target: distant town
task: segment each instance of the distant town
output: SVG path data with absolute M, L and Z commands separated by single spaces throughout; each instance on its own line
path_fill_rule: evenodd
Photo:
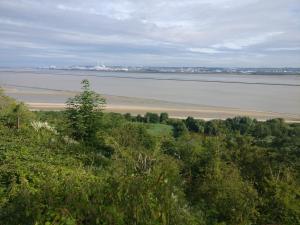
M 289 75 L 300 75 L 300 68 L 238 68 L 216 67 L 150 67 L 118 66 L 107 66 L 103 65 L 91 66 L 74 66 L 58 67 L 53 65 L 48 67 L 44 67 L 41 69 L 64 70 L 86 70 L 90 71 L 123 72 L 133 72 L 156 73 L 192 73 L 199 74 L 203 73 L 207 74 L 208 73 L 212 73 L 244 74 L 277 75 L 275 74 L 282 75 L 282 74 Z

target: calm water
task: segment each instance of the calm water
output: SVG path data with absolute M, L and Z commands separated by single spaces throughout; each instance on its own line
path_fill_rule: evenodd
M 219 74 L 182 74 L 140 73 L 103 72 L 63 71 L 39 71 L 0 71 L 0 86 L 5 84 L 55 89 L 76 91 L 80 90 L 80 81 L 85 78 L 91 81 L 93 89 L 103 94 L 132 97 L 136 97 L 188 103 L 201 105 L 231 107 L 245 109 L 249 109 L 261 111 L 269 111 L 294 114 L 300 115 L 300 76 L 290 76 L 241 75 Z M 51 100 L 48 98 L 40 96 L 40 101 L 51 102 L 60 102 L 63 100 L 54 96 Z M 158 79 L 167 79 L 165 80 L 156 80 Z

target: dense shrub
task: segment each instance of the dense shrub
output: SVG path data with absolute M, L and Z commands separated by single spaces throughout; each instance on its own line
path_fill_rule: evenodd
M 23 105 L 0 93 L 0 224 L 7 225 L 73 224 L 142 225 L 226 224 L 230 225 L 243 224 L 285 224 L 289 225 L 300 224 L 300 154 L 300 124 L 286 124 L 282 119 L 277 119 L 261 122 L 244 117 L 204 122 L 190 117 L 185 120 L 173 119 L 164 114 L 148 114 L 144 117 L 99 112 L 92 92 L 88 89 L 83 89 L 93 95 L 79 95 L 73 106 L 66 112 L 31 112 Z M 90 101 L 87 106 L 84 101 Z

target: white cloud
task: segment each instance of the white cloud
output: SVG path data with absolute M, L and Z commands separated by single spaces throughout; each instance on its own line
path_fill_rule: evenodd
M 123 2 L 118 2 L 118 4 L 116 4 L 112 2 L 98 2 L 98 4 L 84 4 L 81 6 L 72 6 L 63 4 L 59 4 L 55 7 L 60 10 L 86 14 L 99 15 L 105 16 L 119 20 L 122 20 L 129 19 L 132 12 L 132 9 L 130 8 L 131 4 L 125 1 Z
M 223 53 L 223 51 L 221 51 L 211 48 L 189 48 L 188 50 L 192 52 L 198 53 L 211 54 Z
M 0 38 L 0 43 L 3 44 L 3 48 L 19 48 L 36 49 L 47 49 L 50 47 L 47 45 L 45 45 L 28 41 L 9 40 L 3 39 L 5 38 Z
M 58 4 L 57 7 L 59 10 L 72 11 L 79 12 L 83 11 L 82 8 L 76 7 L 72 7 L 61 4 Z
M 270 51 L 300 51 L 300 47 L 277 47 L 273 48 L 268 48 L 265 50 Z
M 243 39 L 239 39 L 221 43 L 222 44 L 215 44 L 211 46 L 214 48 L 225 48 L 235 50 L 239 50 L 244 48 L 247 47 L 263 43 L 267 41 L 270 38 L 283 34 L 285 32 L 268 32 L 270 33 L 259 34 L 259 35 Z

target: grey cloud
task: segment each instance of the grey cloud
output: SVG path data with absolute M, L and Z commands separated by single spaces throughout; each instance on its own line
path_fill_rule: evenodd
M 34 66 L 54 64 L 64 65 L 75 64 L 93 64 L 99 60 L 109 64 L 122 65 L 208 66 L 299 66 L 300 58 L 299 52 L 300 40 L 300 2 L 296 0 L 245 0 L 241 1 L 231 0 L 217 0 L 213 1 L 205 0 L 154 0 L 150 1 L 138 0 L 88 0 L 84 1 L 74 0 L 59 1 L 55 0 L 0 0 L 0 66 Z

